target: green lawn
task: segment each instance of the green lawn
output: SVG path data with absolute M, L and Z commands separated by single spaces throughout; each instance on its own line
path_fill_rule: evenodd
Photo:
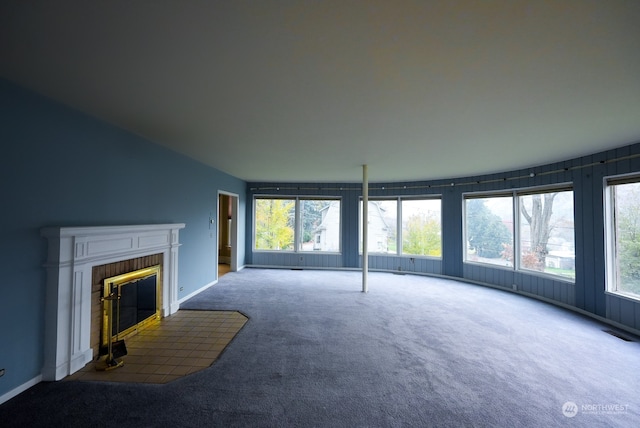
M 575 279 L 575 270 L 562 269 L 556 268 L 547 267 L 544 271 L 546 273 L 563 277 Z

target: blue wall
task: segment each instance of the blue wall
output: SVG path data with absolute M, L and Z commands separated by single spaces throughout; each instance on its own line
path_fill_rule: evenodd
M 179 279 L 179 299 L 217 280 L 217 236 L 215 229 L 209 230 L 209 215 L 216 215 L 218 190 L 239 194 L 240 213 L 246 210 L 244 182 L 205 165 L 20 88 L 0 79 L 0 140 L 3 148 L 0 157 L 0 192 L 3 207 L 0 216 L 2 274 L 0 284 L 2 292 L 0 319 L 0 367 L 7 371 L 0 379 L 0 397 L 41 374 L 43 359 L 43 350 L 46 242 L 40 235 L 40 229 L 46 226 L 115 225 L 161 223 L 185 223 L 186 227 L 180 231 Z M 240 220 L 239 243 L 244 241 L 245 223 L 241 216 Z M 240 265 L 244 264 L 244 245 L 240 250 Z
M 509 290 L 537 298 L 595 316 L 633 332 L 640 332 L 640 302 L 605 293 L 605 257 L 604 232 L 603 177 L 640 171 L 640 143 L 625 147 L 574 159 L 523 170 L 515 170 L 497 174 L 442 180 L 405 183 L 369 183 L 370 197 L 394 196 L 439 195 L 442 199 L 443 259 L 417 258 L 413 262 L 407 257 L 370 255 L 369 269 L 403 271 L 450 276 Z M 503 268 L 467 263 L 463 263 L 463 193 L 485 192 L 551 185 L 560 183 L 573 183 L 574 191 L 576 262 L 576 278 L 575 283 Z M 359 199 L 362 195 L 360 184 L 336 183 L 325 184 L 313 183 L 275 183 L 253 182 L 247 184 L 247 262 L 253 265 L 288 266 L 322 268 L 328 267 L 359 268 L 362 262 L 358 252 L 359 227 L 358 222 Z M 255 195 L 317 196 L 327 195 L 341 198 L 343 206 L 342 229 L 342 255 L 323 255 L 304 253 L 253 252 L 251 247 L 252 225 L 252 200 Z M 369 168 L 370 177 L 376 172 Z

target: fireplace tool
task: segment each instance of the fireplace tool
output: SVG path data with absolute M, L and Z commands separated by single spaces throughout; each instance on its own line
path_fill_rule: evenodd
M 106 371 L 125 365 L 123 361 L 116 359 L 119 357 L 127 354 L 126 348 L 124 340 L 118 340 L 119 326 L 119 318 L 117 322 L 116 340 L 114 342 L 111 335 L 113 331 L 113 301 L 117 299 L 118 305 L 118 319 L 119 317 L 119 303 L 120 296 L 112 291 L 108 296 L 101 298 L 103 302 L 108 301 L 108 307 L 107 307 L 109 322 L 109 332 L 107 344 L 107 355 L 105 359 L 105 366 L 98 366 L 96 369 Z

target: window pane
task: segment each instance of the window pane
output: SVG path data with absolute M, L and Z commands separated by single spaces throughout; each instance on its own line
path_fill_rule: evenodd
M 376 201 L 369 201 L 368 206 L 368 251 L 372 253 L 380 253 L 397 254 L 397 200 L 378 200 Z M 359 247 L 361 253 L 363 248 L 362 241 L 362 235 L 360 232 L 360 242 Z M 363 204 L 361 200 L 360 205 L 360 211 L 361 213 Z M 358 230 L 362 231 L 362 224 Z M 358 216 L 361 220 L 362 215 Z
M 575 271 L 574 216 L 573 203 L 573 191 L 563 191 L 528 195 L 518 197 L 520 205 L 520 268 L 528 270 L 532 270 L 575 279 Z
M 255 200 L 255 250 L 294 250 L 294 232 L 295 200 L 287 199 L 264 199 L 260 198 Z
M 299 250 L 304 251 L 315 251 L 340 252 L 340 219 L 341 213 L 339 200 L 300 200 L 300 213 L 301 237 L 299 246 Z
M 465 199 L 466 254 L 466 261 L 485 263 L 503 266 L 513 266 L 513 197 L 499 197 Z
M 615 283 L 611 290 L 633 295 L 631 297 L 640 297 L 640 183 L 630 183 L 613 186 L 614 215 L 615 231 L 615 249 L 614 253 Z
M 402 200 L 402 253 L 408 255 L 419 255 L 441 257 L 441 201 L 438 199 L 428 199 L 424 200 Z

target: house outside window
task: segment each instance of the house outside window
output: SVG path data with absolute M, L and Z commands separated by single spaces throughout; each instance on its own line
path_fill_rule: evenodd
M 339 200 L 309 199 L 302 199 L 299 201 L 300 207 L 301 230 L 302 234 L 299 246 L 299 251 L 313 251 L 336 252 L 340 252 L 340 241 L 341 235 L 340 231 L 341 205 Z
M 324 252 L 340 252 L 341 204 L 339 199 L 325 199 L 293 197 L 261 197 L 254 197 L 254 250 L 261 251 Z
M 575 242 L 573 192 L 568 184 L 549 188 L 518 189 L 507 193 L 499 193 L 491 195 L 471 194 L 465 195 L 464 203 L 465 213 L 465 262 L 495 265 L 520 271 L 536 272 L 545 275 L 549 275 L 571 281 L 575 281 Z
M 386 199 L 370 199 L 368 205 L 368 253 L 408 256 L 441 257 L 442 253 L 441 212 L 441 199 L 437 197 L 398 197 Z M 360 236 L 359 248 L 361 254 L 363 249 L 362 236 Z M 360 201 L 360 212 L 362 213 L 363 202 Z M 362 231 L 362 224 L 358 230 Z M 360 215 L 360 223 L 362 220 L 362 215 Z
M 521 269 L 535 271 L 575 279 L 575 246 L 573 192 L 554 190 L 518 196 L 520 218 L 519 225 L 519 265 Z

